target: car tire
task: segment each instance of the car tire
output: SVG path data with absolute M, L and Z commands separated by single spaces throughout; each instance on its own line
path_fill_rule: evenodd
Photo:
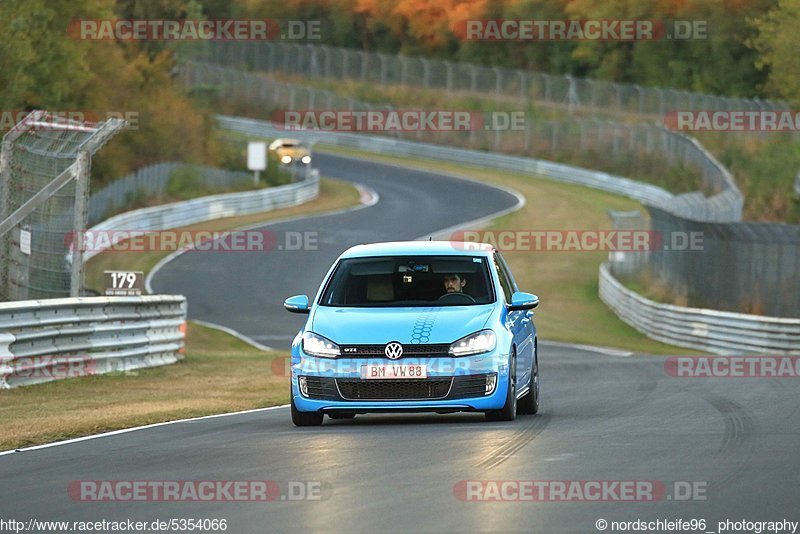
M 293 424 L 298 427 L 307 426 L 318 426 L 322 424 L 324 416 L 322 413 L 312 412 L 302 412 L 297 409 L 294 402 L 294 398 L 292 393 L 291 398 L 291 416 Z
M 538 352 L 535 348 L 534 355 L 534 361 L 529 390 L 523 397 L 519 399 L 517 409 L 519 414 L 534 414 L 538 413 L 539 407 L 539 382 L 538 359 Z
M 354 413 L 329 413 L 328 416 L 332 419 L 351 419 L 355 418 L 356 414 Z
M 491 422 L 502 421 L 514 421 L 517 411 L 516 386 L 516 354 L 514 349 L 510 362 L 510 378 L 507 390 L 505 403 L 502 409 L 486 411 L 485 416 L 486 420 Z

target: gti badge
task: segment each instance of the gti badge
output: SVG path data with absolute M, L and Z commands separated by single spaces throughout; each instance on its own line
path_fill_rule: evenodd
M 386 356 L 390 359 L 397 359 L 401 357 L 403 352 L 403 349 L 401 344 L 397 342 L 389 342 L 386 346 L 384 351 Z

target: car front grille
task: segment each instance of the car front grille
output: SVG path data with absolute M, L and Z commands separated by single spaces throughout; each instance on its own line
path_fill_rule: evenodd
M 333 378 L 325 377 L 306 376 L 306 380 L 308 395 L 309 398 L 323 400 L 340 400 L 341 398 L 337 391 L 335 382 Z
M 487 377 L 486 373 L 476 375 L 461 375 L 454 378 L 453 386 L 447 398 L 463 398 L 480 397 L 485 396 Z
M 403 352 L 401 358 L 406 357 L 435 356 L 448 355 L 450 344 L 402 344 Z M 386 344 L 370 344 L 366 345 L 344 345 L 340 346 L 341 353 L 342 357 L 358 358 L 359 357 L 374 357 L 376 356 L 385 357 L 385 350 Z
M 406 400 L 429 399 L 442 399 L 448 395 L 452 381 L 452 377 L 445 378 L 400 380 L 378 380 L 340 379 L 336 380 L 341 396 L 346 400 Z

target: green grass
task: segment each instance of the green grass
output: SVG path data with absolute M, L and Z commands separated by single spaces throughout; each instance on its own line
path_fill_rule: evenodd
M 0 418 L 3 422 L 3 431 L 0 435 L 0 450 L 12 449 L 163 421 L 270 406 L 288 402 L 287 380 L 282 372 L 287 351 L 262 352 L 227 334 L 189 322 L 188 326 L 186 356 L 181 362 L 171 365 L 118 374 L 64 379 L 43 384 L 0 391 Z
M 782 222 L 792 224 L 800 224 L 800 200 L 795 197 L 793 190 L 794 180 L 800 170 L 800 143 L 788 133 L 776 133 L 766 134 L 764 138 L 743 140 L 734 133 L 724 132 L 699 134 L 699 138 L 732 173 L 744 195 L 744 219 L 765 222 Z

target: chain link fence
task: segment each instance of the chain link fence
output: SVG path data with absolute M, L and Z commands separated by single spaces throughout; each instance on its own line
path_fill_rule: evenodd
M 704 238 L 702 250 L 656 250 L 643 254 L 612 259 L 612 268 L 623 274 L 650 272 L 653 282 L 663 285 L 668 292 L 692 305 L 778 316 L 800 316 L 798 277 L 799 272 L 800 226 L 741 223 L 743 197 L 730 173 L 694 138 L 647 123 L 622 123 L 594 118 L 526 121 L 523 130 L 440 132 L 382 132 L 387 135 L 414 141 L 575 162 L 571 155 L 589 155 L 595 159 L 583 166 L 618 172 L 634 179 L 646 178 L 637 173 L 646 159 L 698 174 L 693 191 L 677 195 L 668 203 L 649 206 L 652 230 L 666 238 L 700 232 Z M 181 69 L 188 89 L 201 87 L 214 88 L 222 98 L 246 102 L 249 109 L 258 109 L 263 113 L 273 109 L 305 110 L 328 109 L 371 111 L 390 111 L 392 107 L 372 105 L 317 88 L 276 81 L 259 74 L 202 62 L 187 62 Z M 324 53 L 301 56 L 309 61 L 280 55 L 281 46 L 297 51 L 298 45 L 275 45 L 253 67 L 264 68 L 274 61 L 282 61 L 287 69 L 297 59 L 309 73 L 318 68 L 321 76 L 326 72 Z M 230 64 L 246 64 L 247 52 L 259 48 L 241 44 L 224 50 L 240 53 L 239 61 L 234 57 L 223 58 Z M 646 221 L 614 214 L 616 226 L 636 228 L 648 225 Z M 732 99 L 720 99 L 721 103 L 689 104 L 704 107 L 728 105 L 730 110 L 744 108 L 749 102 Z M 633 166 L 626 171 L 607 167 L 608 161 L 630 161 Z M 364 70 L 365 79 L 391 69 L 379 67 Z M 388 65 L 388 57 L 384 57 L 382 65 Z
M 649 220 L 639 211 L 624 212 L 608 211 L 615 230 L 650 230 L 652 239 L 659 244 L 650 250 L 609 253 L 608 269 L 617 278 L 642 282 L 652 291 L 678 305 L 777 317 L 800 318 L 800 225 L 741 222 L 717 223 L 683 218 L 651 205 L 646 205 Z
M 70 251 L 71 239 L 86 227 L 89 181 L 91 158 L 125 123 L 115 118 L 96 124 L 74 122 L 42 111 L 33 111 L 3 137 L 0 161 L 0 300 L 37 299 L 79 295 L 83 276 L 82 261 L 73 262 Z
M 385 131 L 380 134 L 415 141 L 576 163 L 642 180 L 664 185 L 652 177 L 637 175 L 636 170 L 645 164 L 656 169 L 678 167 L 697 176 L 689 191 L 701 189 L 710 196 L 697 192 L 680 195 L 667 209 L 683 216 L 718 221 L 740 220 L 743 202 L 741 194 L 729 172 L 695 139 L 652 124 L 628 124 L 602 120 L 569 118 L 562 120 L 525 121 L 522 129 L 475 129 L 459 131 Z M 213 90 L 218 98 L 239 102 L 267 117 L 274 110 L 306 110 L 393 111 L 391 106 L 379 106 L 341 96 L 326 90 L 281 82 L 234 68 L 201 62 L 186 62 L 179 68 L 187 90 Z
M 667 294 L 688 305 L 779 317 L 800 317 L 800 225 L 741 222 L 723 224 L 691 220 L 678 217 L 652 206 L 647 206 L 651 230 L 662 236 L 668 249 L 655 249 L 648 254 L 651 283 L 666 290 Z M 694 239 L 697 246 L 686 246 Z M 674 241 L 681 241 L 676 249 Z
M 609 252 L 608 264 L 609 268 L 613 275 L 625 277 L 637 276 L 648 265 L 649 255 L 649 251 L 644 250 L 640 251 L 613 251 Z M 606 210 L 612 222 L 612 228 L 616 231 L 644 231 L 648 230 L 648 224 L 640 210 L 624 211 Z
M 312 77 L 355 81 L 386 86 L 405 86 L 446 92 L 450 96 L 460 93 L 481 95 L 496 100 L 523 104 L 534 102 L 547 108 L 599 118 L 613 117 L 617 120 L 661 120 L 667 113 L 678 110 L 752 111 L 778 111 L 792 109 L 786 102 L 756 99 L 732 98 L 693 92 L 595 80 L 564 75 L 554 75 L 525 70 L 494 67 L 401 55 L 390 55 L 321 45 L 269 42 L 217 42 L 208 42 L 200 56 L 204 61 L 254 70 L 286 73 Z
M 189 165 L 179 162 L 164 162 L 137 169 L 134 173 L 114 181 L 104 188 L 92 193 L 89 202 L 89 211 L 88 220 L 90 225 L 94 225 L 113 214 L 128 208 L 135 199 L 141 197 L 147 198 L 164 195 L 168 190 L 171 173 L 177 169 L 189 169 L 197 179 L 192 184 L 202 189 L 212 191 L 219 191 L 232 188 L 246 187 L 254 182 L 252 172 L 234 171 L 199 165 Z

